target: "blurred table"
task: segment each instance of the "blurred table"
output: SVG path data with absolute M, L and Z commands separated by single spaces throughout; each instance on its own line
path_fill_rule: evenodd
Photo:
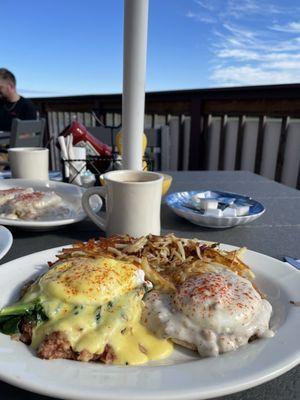
M 250 224 L 224 230 L 206 229 L 192 224 L 176 216 L 166 205 L 162 204 L 162 234 L 173 232 L 178 236 L 191 238 L 196 237 L 202 239 L 226 243 L 238 246 L 243 246 L 279 259 L 284 255 L 300 258 L 300 191 L 282 185 L 249 172 L 235 171 L 203 171 L 171 172 L 166 172 L 174 177 L 170 192 L 196 190 L 217 190 L 233 192 L 248 195 L 263 203 L 266 208 L 266 212 L 262 217 Z M 40 232 L 35 233 L 12 229 L 14 240 L 13 246 L 1 263 L 42 250 L 99 236 L 103 234 L 90 221 L 86 220 L 79 223 L 62 228 L 56 231 Z M 295 400 L 300 398 L 300 367 L 298 366 L 283 375 L 269 382 L 248 390 L 219 398 L 223 400 Z M 28 400 L 49 399 L 48 397 L 28 392 L 0 382 L 0 389 L 3 399 L 21 399 Z M 294 333 L 299 336 L 299 331 Z

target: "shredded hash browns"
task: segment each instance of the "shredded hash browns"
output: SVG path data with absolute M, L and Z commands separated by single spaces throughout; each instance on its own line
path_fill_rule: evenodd
M 153 283 L 155 288 L 161 291 L 166 292 L 175 291 L 175 286 L 183 282 L 190 276 L 199 274 L 208 264 L 213 263 L 220 264 L 240 275 L 248 279 L 253 280 L 254 274 L 246 264 L 241 261 L 240 256 L 245 250 L 245 247 L 234 251 L 225 251 L 220 249 L 218 243 L 206 243 L 196 239 L 185 239 L 176 237 L 173 233 L 163 236 L 149 235 L 136 239 L 127 235 L 120 235 L 107 238 L 91 239 L 86 243 L 80 242 L 72 246 L 72 248 L 66 248 L 57 256 L 60 262 L 71 257 L 91 257 L 104 256 L 132 262 L 143 269 L 147 279 Z

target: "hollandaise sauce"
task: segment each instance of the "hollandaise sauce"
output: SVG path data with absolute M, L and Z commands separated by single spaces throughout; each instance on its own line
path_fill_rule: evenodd
M 27 304 L 38 298 L 41 307 L 47 318 L 33 328 L 31 345 L 37 350 L 46 337 L 54 332 L 63 332 L 74 352 L 87 351 L 98 356 L 104 352 L 107 345 L 113 350 L 114 356 L 111 363 L 137 365 L 169 356 L 173 348 L 169 341 L 158 338 L 140 323 L 143 306 L 143 298 L 145 291 L 140 270 L 133 264 L 103 257 L 98 259 L 80 258 L 57 264 L 32 285 L 20 301 Z

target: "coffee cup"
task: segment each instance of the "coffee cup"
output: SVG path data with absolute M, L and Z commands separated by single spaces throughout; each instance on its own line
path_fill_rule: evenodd
M 8 148 L 8 157 L 13 179 L 14 178 L 31 179 L 49 180 L 49 151 L 47 148 L 31 147 L 17 147 L 13 148 Z
M 153 172 L 125 170 L 110 171 L 102 175 L 105 185 L 101 187 L 93 187 L 86 190 L 82 198 L 82 204 L 85 211 L 92 221 L 105 232 L 107 236 L 118 234 L 128 234 L 134 237 L 138 237 L 150 234 L 160 235 L 160 214 L 163 178 L 161 174 Z M 106 213 L 105 217 L 99 216 L 92 210 L 89 200 L 92 195 L 97 195 L 104 198 L 106 202 Z

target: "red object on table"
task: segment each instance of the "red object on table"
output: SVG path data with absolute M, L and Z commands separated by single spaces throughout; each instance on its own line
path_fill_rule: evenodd
M 84 125 L 77 121 L 73 121 L 60 135 L 67 136 L 72 133 L 73 137 L 73 146 L 80 146 L 86 148 L 87 155 L 97 155 L 105 157 L 109 157 L 112 155 L 112 151 L 111 147 L 105 144 L 88 132 L 88 131 Z

